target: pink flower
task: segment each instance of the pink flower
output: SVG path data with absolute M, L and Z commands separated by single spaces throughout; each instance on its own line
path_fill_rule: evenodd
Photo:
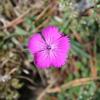
M 55 26 L 49 26 L 45 28 L 44 28 L 41 33 L 37 33 L 32 35 L 30 39 L 29 37 L 28 47 L 29 51 L 30 51 L 34 58 L 34 62 L 38 68 L 42 68 L 43 69 L 51 67 L 51 66 L 56 67 L 58 68 L 63 66 L 66 62 L 68 57 L 68 55 L 70 48 L 70 38 L 69 40 L 68 36 L 64 36 L 64 34 L 60 32 L 58 28 Z

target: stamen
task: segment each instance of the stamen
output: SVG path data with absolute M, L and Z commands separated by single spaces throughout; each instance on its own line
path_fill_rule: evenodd
M 51 48 L 51 46 L 49 45 L 47 45 L 47 49 L 50 50 Z

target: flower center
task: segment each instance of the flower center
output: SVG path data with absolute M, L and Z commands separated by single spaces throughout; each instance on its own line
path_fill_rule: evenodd
M 47 49 L 50 50 L 51 48 L 51 46 L 49 45 L 47 45 Z

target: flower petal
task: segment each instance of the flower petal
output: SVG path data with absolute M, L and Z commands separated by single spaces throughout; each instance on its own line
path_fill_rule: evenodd
M 64 36 L 60 38 L 57 40 L 58 45 L 58 49 L 62 50 L 63 53 L 69 53 L 69 51 L 71 47 L 70 40 L 68 36 Z
M 62 67 L 62 64 L 63 66 L 66 62 L 68 57 L 68 55 L 70 48 L 70 42 L 68 37 L 66 36 L 64 36 L 60 38 L 56 41 L 57 48 L 51 53 L 53 53 L 52 56 L 52 65 L 55 67 Z
M 57 51 L 55 51 L 53 52 L 52 61 L 52 66 L 57 67 L 61 67 L 65 64 L 67 56 L 66 56 L 61 52 Z
M 44 41 L 39 33 L 32 35 L 30 39 L 29 37 L 28 46 L 29 51 L 32 53 L 32 54 L 45 49 L 46 46 Z
M 51 60 L 50 59 L 48 50 L 44 50 L 44 51 L 39 52 L 35 54 L 34 55 L 34 61 L 38 68 L 43 68 L 41 69 L 49 68 L 51 64 Z
M 56 40 L 60 37 L 61 37 L 61 34 L 59 34 L 59 30 L 58 27 L 54 26 L 49 26 L 47 27 L 42 30 L 42 34 L 44 37 L 47 43 L 47 44 L 51 44 L 52 42 Z

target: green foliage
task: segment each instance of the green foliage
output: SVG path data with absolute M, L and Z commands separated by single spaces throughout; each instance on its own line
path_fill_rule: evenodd
M 76 100 L 92 100 L 94 98 L 95 92 L 96 87 L 94 82 L 91 82 L 91 84 L 84 86 L 74 87 L 76 88 L 66 90 L 66 91 L 61 93 L 57 95 L 58 99 L 59 100 L 73 100 L 73 98 L 76 98 Z M 96 100 L 95 98 L 94 100 Z
M 3 81 L 0 79 L 0 100 L 18 100 L 18 99 L 21 95 L 25 95 L 26 94 L 21 94 L 17 91 L 22 88 L 23 88 L 23 83 L 26 87 L 30 86 L 28 87 L 32 89 L 35 87 L 32 87 L 33 83 L 35 84 L 36 92 L 38 85 L 34 81 L 38 82 L 39 78 L 41 77 L 40 81 L 41 80 L 45 81 L 44 80 L 48 81 L 46 78 L 42 79 L 45 75 L 36 70 L 35 65 L 33 65 L 33 60 L 31 56 L 29 54 L 27 48 L 27 43 L 28 39 L 33 33 L 38 31 L 38 32 L 44 27 L 47 25 L 55 25 L 59 27 L 62 32 L 70 37 L 71 45 L 71 49 L 70 54 L 68 60 L 68 64 L 63 67 L 62 68 L 57 75 L 58 80 L 62 80 L 56 84 L 60 87 L 60 85 L 65 84 L 79 78 L 96 76 L 100 76 L 100 49 L 99 51 L 100 45 L 100 4 L 95 6 L 90 9 L 86 8 L 87 12 L 81 12 L 80 8 L 78 10 L 75 8 L 77 3 L 76 2 L 76 1 L 80 1 L 81 3 L 81 0 L 62 0 L 57 1 L 58 6 L 57 6 L 56 10 L 52 9 L 54 10 L 53 14 L 48 14 L 49 10 L 50 10 L 54 7 L 49 8 L 43 15 L 42 9 L 43 10 L 47 8 L 47 4 L 51 3 L 52 6 L 56 3 L 52 4 L 56 0 L 52 0 L 53 2 L 49 2 L 49 0 L 37 0 L 38 4 L 35 5 L 34 3 L 31 4 L 32 0 L 25 0 L 24 2 L 23 0 L 19 3 L 15 2 L 18 0 L 3 0 L 0 4 L 0 78 L 5 76 L 5 75 L 9 75 L 10 79 L 4 80 Z M 59 93 L 51 93 L 53 96 L 57 98 L 57 100 L 99 100 L 100 96 L 99 82 L 92 81 L 85 85 L 81 86 L 71 87 Z M 32 8 L 32 11 L 31 11 L 23 17 L 22 18 L 22 22 L 18 24 L 14 23 L 13 25 L 9 27 L 5 27 L 7 22 L 11 22 L 25 13 L 28 8 Z M 89 0 L 90 5 L 91 4 L 95 4 L 95 2 L 100 2 L 100 0 Z M 91 72 L 92 68 L 93 68 L 98 72 Z M 48 21 L 44 25 L 45 20 L 49 19 L 50 17 L 50 21 Z M 33 74 L 34 72 L 37 76 L 32 76 Z M 24 82 L 22 79 L 18 78 L 20 77 L 24 78 Z M 26 84 L 29 82 L 30 84 L 31 82 L 31 86 Z M 13 72 L 10 72 L 15 69 L 18 69 Z M 57 70 L 52 71 L 56 73 L 57 73 Z M 40 83 L 41 83 L 39 80 L 39 85 L 41 86 Z M 48 97 L 48 99 L 53 100 Z M 36 7 L 34 10 L 34 6 Z M 29 73 L 29 77 L 28 74 L 25 73 Z M 36 2 L 36 0 L 33 0 L 34 1 Z M 41 4 L 44 3 L 44 5 Z M 90 62 L 91 60 L 92 64 Z M 40 7 L 39 5 L 40 2 Z M 57 13 L 54 12 L 56 11 Z

